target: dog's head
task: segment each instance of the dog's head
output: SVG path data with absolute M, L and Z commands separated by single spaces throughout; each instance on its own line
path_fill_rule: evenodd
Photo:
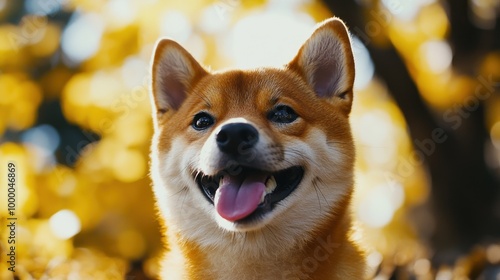
M 153 82 L 152 86 L 155 132 L 152 151 L 152 172 L 157 203 L 169 226 L 175 227 L 183 236 L 209 243 L 212 235 L 230 231 L 251 233 L 271 228 L 278 235 L 277 228 L 298 235 L 310 232 L 326 221 L 351 194 L 354 151 L 348 118 L 353 100 L 354 65 L 348 32 L 339 19 L 331 19 L 322 23 L 300 49 L 295 58 L 282 69 L 260 69 L 248 71 L 234 70 L 209 74 L 182 46 L 166 38 L 158 42 L 152 64 Z

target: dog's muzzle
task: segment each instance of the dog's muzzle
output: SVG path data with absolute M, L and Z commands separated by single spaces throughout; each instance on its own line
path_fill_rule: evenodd
M 248 123 L 237 122 L 223 125 L 215 134 L 215 141 L 219 150 L 226 161 L 231 163 L 212 176 L 208 176 L 199 171 L 194 172 L 195 180 L 208 200 L 215 205 L 216 210 L 221 217 L 229 221 L 242 223 L 254 220 L 268 212 L 272 211 L 276 204 L 290 195 L 300 183 L 304 174 L 304 169 L 300 166 L 294 166 L 274 172 L 266 171 L 266 167 L 261 164 L 261 160 L 255 150 L 259 142 L 259 132 L 254 126 Z

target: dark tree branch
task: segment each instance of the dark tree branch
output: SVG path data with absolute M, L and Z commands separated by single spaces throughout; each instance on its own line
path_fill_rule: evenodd
M 451 26 L 452 26 L 449 38 L 450 42 L 454 48 L 454 53 L 461 57 L 465 53 L 469 53 L 478 49 L 480 41 L 480 30 L 475 26 L 474 26 L 470 20 L 471 16 L 470 13 L 469 0 L 452 0 L 454 1 L 447 0 L 448 16 Z
M 462 73 L 474 74 L 478 65 L 482 60 L 485 54 L 491 51 L 500 49 L 500 18 L 496 17 L 495 27 L 491 29 L 482 29 L 476 26 L 472 20 L 473 16 L 471 12 L 471 1 L 467 0 L 446 0 L 445 3 L 451 28 L 449 36 L 449 41 L 454 51 L 454 55 L 453 64 L 455 69 Z

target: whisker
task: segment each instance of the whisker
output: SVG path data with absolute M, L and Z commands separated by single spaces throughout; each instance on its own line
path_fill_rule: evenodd
M 170 195 L 170 197 L 173 197 L 182 193 L 186 191 L 187 191 L 187 187 L 181 187 L 178 191 Z
M 278 242 L 279 240 L 278 238 L 272 229 L 269 225 L 266 225 L 265 228 L 270 232 L 273 237 L 275 242 Z
M 320 212 L 321 210 L 321 204 L 318 192 L 320 193 L 323 198 L 324 202 L 325 200 L 326 205 L 328 205 L 328 202 L 325 196 L 321 190 L 321 189 L 318 185 L 318 184 L 321 180 L 320 178 L 316 177 L 315 179 L 314 177 L 312 184 L 315 189 L 316 193 L 318 197 L 319 207 L 320 205 Z

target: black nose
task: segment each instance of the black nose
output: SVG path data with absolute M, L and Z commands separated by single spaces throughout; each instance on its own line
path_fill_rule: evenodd
M 236 156 L 241 154 L 246 150 L 253 147 L 258 141 L 259 135 L 257 130 L 252 125 L 245 123 L 231 123 L 223 126 L 220 130 L 216 135 L 216 141 L 219 148 L 222 152 L 232 155 Z

